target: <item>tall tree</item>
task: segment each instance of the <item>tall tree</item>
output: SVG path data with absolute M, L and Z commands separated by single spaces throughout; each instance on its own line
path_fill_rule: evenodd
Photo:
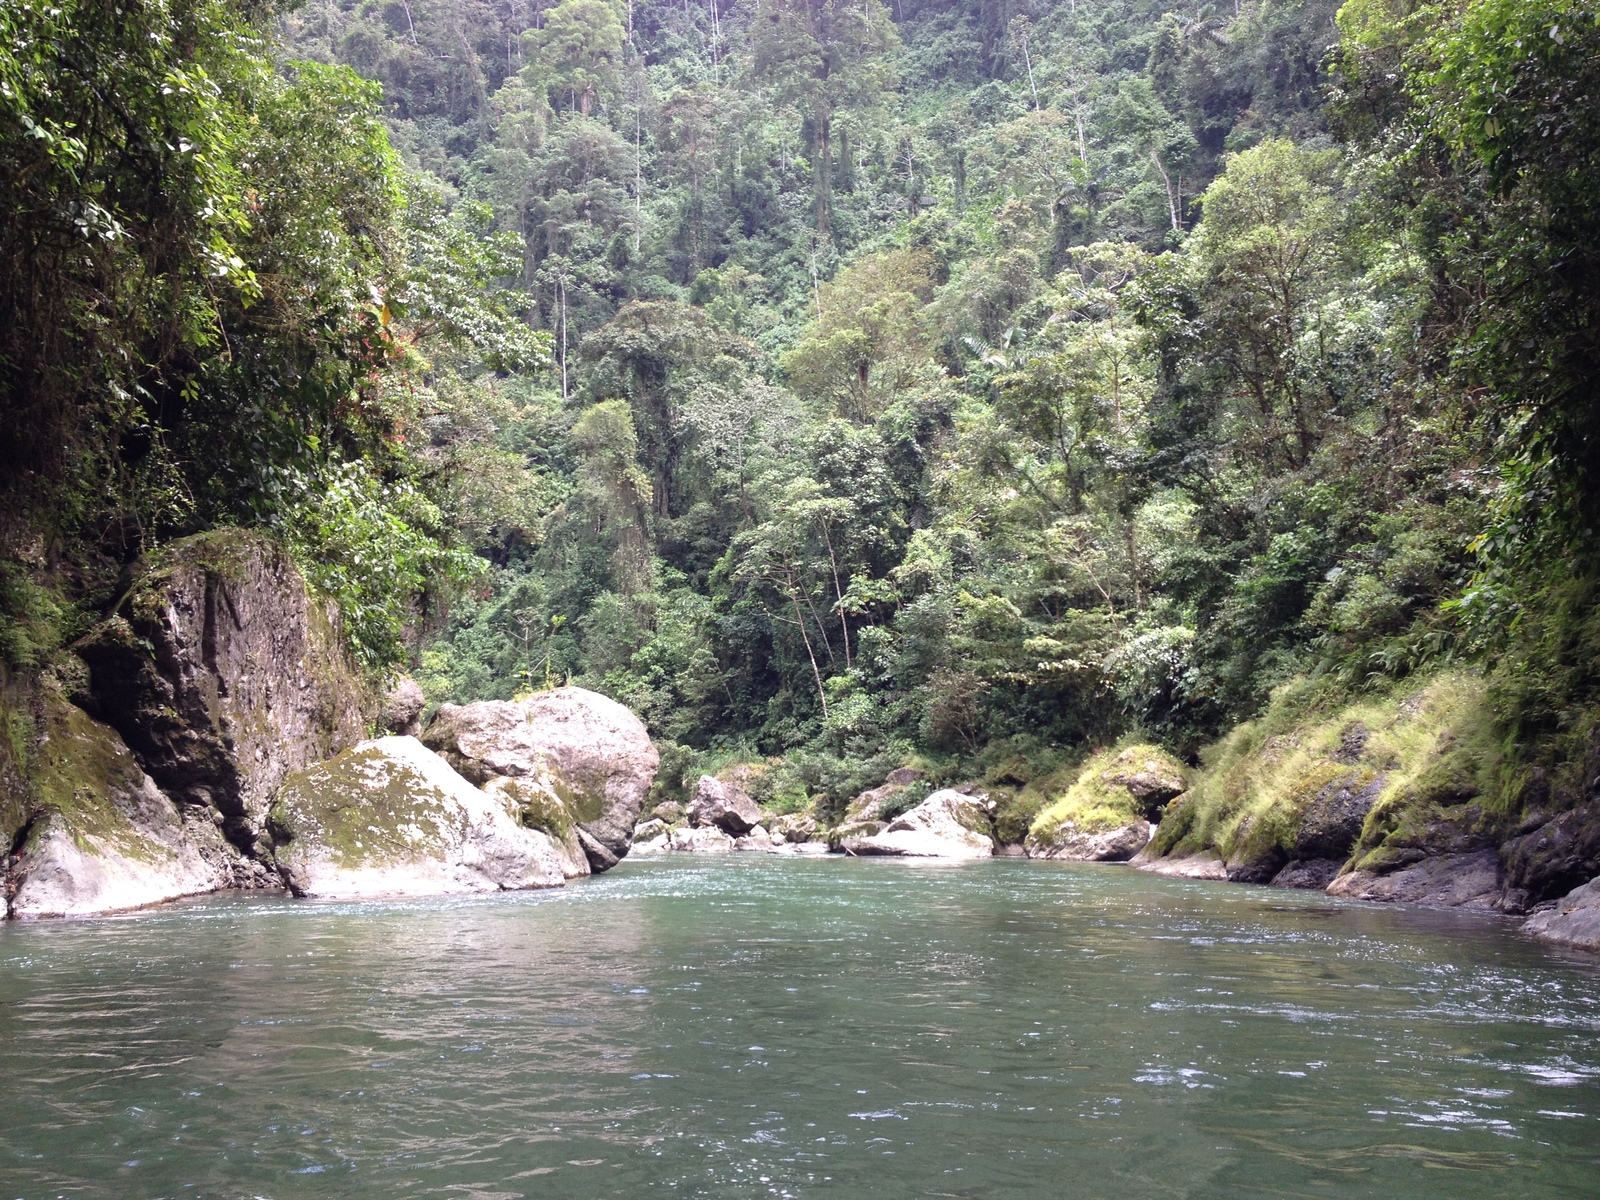
M 866 113 L 878 109 L 898 80 L 889 55 L 901 44 L 887 9 L 879 0 L 759 0 L 751 31 L 753 71 L 757 78 L 775 90 L 777 102 L 796 106 L 806 125 L 812 152 L 816 227 L 823 234 L 829 232 L 832 188 L 833 133 L 835 118 L 846 112 Z

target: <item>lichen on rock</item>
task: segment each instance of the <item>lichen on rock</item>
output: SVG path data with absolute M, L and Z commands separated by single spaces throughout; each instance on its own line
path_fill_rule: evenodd
M 505 800 L 475 787 L 413 737 L 390 736 L 362 743 L 286 780 L 273 804 L 270 818 L 274 861 L 287 886 L 297 895 L 329 897 L 438 894 L 560 886 L 566 877 L 561 849 L 549 835 L 517 822 Z

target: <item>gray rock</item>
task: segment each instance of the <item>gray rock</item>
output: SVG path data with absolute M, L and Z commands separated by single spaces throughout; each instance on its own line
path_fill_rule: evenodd
M 392 683 L 385 696 L 381 723 L 388 733 L 405 736 L 418 736 L 421 732 L 421 717 L 427 700 L 420 685 L 409 676 L 401 675 Z
M 890 771 L 885 780 L 887 786 L 902 787 L 926 779 L 925 773 L 914 768 L 902 767 Z
M 770 853 L 781 843 L 774 840 L 762 826 L 756 825 L 745 835 L 734 839 L 733 850 L 737 852 L 755 852 Z
M 1130 861 L 1137 869 L 1159 875 L 1193 879 L 1226 880 L 1228 876 L 1226 864 L 1214 853 L 1199 853 L 1183 856 L 1159 857 L 1148 857 L 1142 852 Z
M 674 801 L 668 801 L 660 804 L 650 811 L 649 816 L 653 819 L 659 820 L 669 826 L 674 825 L 683 820 L 685 816 L 685 809 L 683 805 Z
M 1508 883 L 1536 900 L 1564 895 L 1600 874 L 1600 803 L 1594 803 L 1539 822 L 1531 830 L 1521 831 L 1503 846 L 1502 858 Z
M 120 733 L 160 789 L 181 803 L 216 808 L 229 841 L 249 853 L 259 852 L 263 820 L 274 793 L 285 778 L 361 740 L 364 728 L 363 706 L 369 702 L 339 635 L 337 610 L 311 596 L 285 550 L 267 538 L 241 530 L 223 529 L 175 542 L 140 564 L 131 587 L 112 615 L 74 647 L 90 668 L 85 704 Z
M 132 909 L 224 887 L 233 881 L 240 854 L 224 842 L 209 807 L 177 807 L 143 770 L 118 734 L 57 696 L 46 696 L 26 799 L 27 822 L 20 832 L 18 852 L 5 858 L 7 914 L 14 917 L 78 916 Z
M 1294 860 L 1285 865 L 1270 881 L 1270 886 L 1284 888 L 1315 890 L 1325 890 L 1338 875 L 1343 865 L 1344 859 L 1311 858 Z
M 1187 790 L 1188 782 L 1175 764 L 1149 753 L 1139 753 L 1137 748 L 1130 748 L 1117 755 L 1110 768 L 1102 772 L 1101 777 L 1106 783 L 1123 786 L 1142 808 L 1148 819 L 1155 820 L 1169 802 Z
M 1029 852 L 1029 857 L 1054 860 L 1126 862 L 1143 850 L 1150 840 L 1151 826 L 1147 821 L 1140 820 L 1108 831 L 1094 832 L 1078 831 L 1069 824 L 1062 825 L 1048 845 L 1034 845 Z
M 673 830 L 669 837 L 668 848 L 673 851 L 696 853 L 728 853 L 732 851 L 735 840 L 715 827 L 703 827 L 701 828 L 681 828 Z
M 817 840 L 819 825 L 815 818 L 807 814 L 789 814 L 770 818 L 768 825 L 769 831 L 777 840 L 798 843 Z
M 844 851 L 852 854 L 960 859 L 993 857 L 994 847 L 988 804 L 948 788 L 934 793 L 914 808 L 891 821 L 878 833 L 869 836 L 848 838 L 843 843 Z
M 1350 777 L 1325 786 L 1304 809 L 1293 849 L 1293 857 L 1299 859 L 1336 859 L 1342 862 L 1348 858 L 1362 830 L 1363 825 L 1384 786 L 1385 776 L 1381 774 L 1362 787 L 1351 786 L 1360 777 Z
M 659 837 L 666 837 L 671 830 L 667 823 L 658 819 L 653 818 L 640 823 L 635 829 L 633 835 L 633 844 L 636 849 L 642 842 L 649 841 Z
M 275 863 L 290 891 L 299 896 L 337 897 L 433 895 L 562 886 L 566 876 L 559 847 L 547 833 L 522 825 L 505 801 L 475 787 L 414 738 L 391 736 L 365 742 L 285 781 L 270 813 Z
M 442 705 L 421 739 L 469 781 L 484 784 L 494 777 L 535 777 L 547 780 L 560 798 L 595 871 L 605 870 L 626 854 L 660 759 L 642 723 L 623 705 L 586 689 L 565 686 L 518 702 L 484 701 L 462 706 Z
M 690 824 L 696 827 L 715 827 L 735 837 L 742 836 L 758 825 L 762 817 L 760 809 L 751 798 L 735 786 L 718 780 L 710 775 L 702 775 L 697 782 L 696 793 L 687 813 Z
M 1534 913 L 1522 927 L 1524 931 L 1546 942 L 1591 951 L 1600 951 L 1600 877 L 1572 891 L 1550 908 Z
M 1481 850 L 1473 853 L 1432 857 L 1395 871 L 1381 875 L 1365 870 L 1353 871 L 1336 879 L 1325 889 L 1332 895 L 1356 899 L 1453 907 L 1498 908 L 1502 890 L 1497 853 L 1492 850 Z

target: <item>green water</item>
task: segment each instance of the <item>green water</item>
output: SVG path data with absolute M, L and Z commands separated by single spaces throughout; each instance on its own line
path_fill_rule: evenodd
M 350 1197 L 853 1196 L 1064 1197 L 1593 1197 L 1600 1194 L 1600 965 L 1540 949 L 1496 919 L 1331 903 L 1325 896 L 1153 878 L 1122 868 L 1003 861 L 944 866 L 867 859 L 683 858 L 635 862 L 571 890 L 456 901 L 328 905 L 222 897 L 116 920 L 0 928 L 0 1193 L 5 1197 Z

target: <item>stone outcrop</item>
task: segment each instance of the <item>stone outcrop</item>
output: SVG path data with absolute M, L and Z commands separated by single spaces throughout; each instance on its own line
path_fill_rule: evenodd
M 1502 890 L 1500 882 L 1498 856 L 1493 850 L 1486 849 L 1471 853 L 1426 857 L 1408 867 L 1382 874 L 1359 870 L 1339 876 L 1325 889 L 1332 895 L 1356 899 L 1450 907 L 1499 908 Z
M 569 822 L 594 871 L 606 870 L 627 854 L 660 759 L 641 721 L 623 705 L 584 688 L 562 687 L 517 702 L 484 701 L 462 706 L 442 705 L 421 740 L 470 782 L 486 786 L 493 778 L 536 779 L 561 801 L 562 814 L 550 816 L 552 823 Z
M 943 789 L 932 794 L 915 808 L 887 822 L 880 832 L 865 836 L 850 836 L 841 841 L 842 849 L 851 854 L 960 859 L 993 857 L 995 844 L 990 823 L 990 809 L 987 802 L 951 789 Z
M 1600 877 L 1572 891 L 1555 903 L 1534 913 L 1523 925 L 1523 931 L 1549 943 L 1600 953 Z
M 127 910 L 216 889 L 234 882 L 240 862 L 238 850 L 225 844 L 209 806 L 177 806 L 146 774 L 119 735 L 49 690 L 40 696 L 30 762 L 19 794 L 21 826 L 15 836 L 16 850 L 4 859 L 6 913 L 12 917 L 71 916 Z
M 1027 857 L 1069 861 L 1126 862 L 1143 850 L 1149 841 L 1151 827 L 1147 821 L 1139 820 L 1102 832 L 1079 831 L 1070 825 L 1061 826 L 1049 845 L 1034 844 L 1026 849 Z
M 91 713 L 116 729 L 161 790 L 183 805 L 216 810 L 228 840 L 247 853 L 258 853 L 265 813 L 283 779 L 357 742 L 363 736 L 366 697 L 345 652 L 333 608 L 313 598 L 285 550 L 264 536 L 227 528 L 176 542 L 139 564 L 130 587 L 111 615 L 74 648 L 90 669 L 81 700 Z
M 561 886 L 566 876 L 559 845 L 545 832 L 522 825 L 505 799 L 473 786 L 413 737 L 389 736 L 360 744 L 287 780 L 270 810 L 273 859 L 286 885 L 295 895 L 330 898 L 396 895 L 416 896 Z
M 701 775 L 697 783 L 696 793 L 688 808 L 687 816 L 690 824 L 696 827 L 716 827 L 733 837 L 741 837 L 757 826 L 763 817 L 760 809 L 751 798 L 735 785 L 723 782 L 710 775 Z
M 1188 788 L 1188 782 L 1182 765 L 1167 754 L 1154 747 L 1134 746 L 1116 753 L 1111 762 L 1100 770 L 1100 782 L 1104 787 L 1121 788 L 1130 795 L 1147 822 L 1157 820 L 1165 806 Z
M 775 816 L 768 819 L 768 830 L 777 841 L 799 844 L 818 840 L 820 828 L 816 818 L 808 814 L 801 813 Z
M 426 698 L 420 685 L 411 677 L 402 675 L 391 684 L 384 697 L 382 716 L 382 726 L 388 733 L 404 736 L 419 736 L 422 729 L 421 719 L 426 703 Z

